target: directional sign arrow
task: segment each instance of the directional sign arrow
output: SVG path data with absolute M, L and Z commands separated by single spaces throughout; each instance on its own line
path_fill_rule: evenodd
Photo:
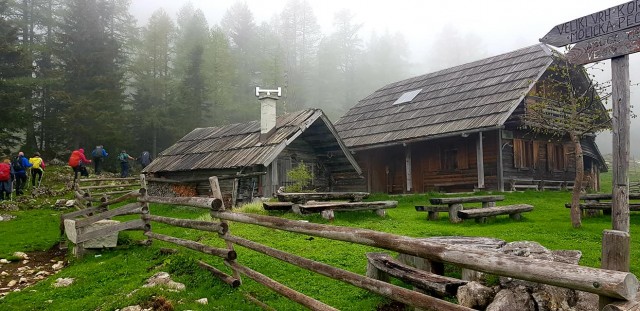
M 575 43 L 610 34 L 619 31 L 640 25 L 640 0 L 634 0 L 588 15 L 558 25 L 552 28 L 540 41 L 557 47 L 561 47 L 566 45 Z
M 631 28 L 577 43 L 566 55 L 570 63 L 581 65 L 633 53 L 640 52 L 640 26 Z

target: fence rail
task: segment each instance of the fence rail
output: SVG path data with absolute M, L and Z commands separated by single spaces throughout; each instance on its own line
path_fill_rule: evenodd
M 472 310 L 423 293 L 398 286 L 266 246 L 232 234 L 229 229 L 229 221 L 375 247 L 418 257 L 435 262 L 450 263 L 463 268 L 524 280 L 594 293 L 603 297 L 613 298 L 617 303 L 606 306 L 612 308 L 621 305 L 620 301 L 635 301 L 638 288 L 638 281 L 635 275 L 628 272 L 621 272 L 503 254 L 451 244 L 446 244 L 371 230 L 310 223 L 269 216 L 236 213 L 225 209 L 216 177 L 210 177 L 213 198 L 169 198 L 149 196 L 144 188 L 113 200 L 102 199 L 97 207 L 91 207 L 91 197 L 80 192 L 75 195 L 84 198 L 88 207 L 84 212 L 78 211 L 63 215 L 60 219 L 74 219 L 79 245 L 88 239 L 123 230 L 143 230 L 149 242 L 154 239 L 169 242 L 177 245 L 222 258 L 224 265 L 230 267 L 233 275 L 229 275 L 207 263 L 200 261 L 198 265 L 231 286 L 236 287 L 241 285 L 240 274 L 248 277 L 278 293 L 312 310 L 337 310 L 332 307 L 296 291 L 240 263 L 233 246 L 240 246 L 337 280 L 415 307 L 427 310 Z M 170 225 L 217 233 L 226 243 L 226 248 L 216 248 L 197 242 L 152 232 L 151 221 Z M 172 218 L 149 214 L 148 203 L 186 205 L 205 209 L 220 222 Z M 87 232 L 86 227 L 98 220 L 131 213 L 140 214 L 140 219 Z M 130 200 L 136 201 L 110 211 L 107 206 Z

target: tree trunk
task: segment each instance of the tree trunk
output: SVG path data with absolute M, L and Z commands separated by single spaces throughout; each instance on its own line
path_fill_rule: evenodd
M 580 200 L 580 196 L 582 189 L 582 182 L 584 175 L 584 162 L 583 153 L 580 141 L 580 139 L 577 134 L 572 132 L 570 135 L 571 141 L 573 142 L 575 150 L 575 171 L 576 171 L 574 183 L 574 187 L 572 192 L 571 209 L 571 216 L 572 226 L 575 228 L 581 228 L 581 210 L 579 206 Z

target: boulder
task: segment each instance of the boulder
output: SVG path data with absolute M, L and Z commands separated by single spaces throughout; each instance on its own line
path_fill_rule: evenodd
M 77 244 L 78 239 L 78 235 L 82 232 L 89 232 L 105 227 L 114 225 L 119 223 L 119 221 L 113 220 L 101 220 L 94 223 L 84 228 L 77 230 L 75 224 L 75 220 L 71 219 L 65 219 L 64 224 L 65 228 L 65 232 L 68 238 L 72 243 Z M 117 246 L 118 232 L 114 232 L 114 233 L 107 235 L 94 239 L 83 242 L 82 246 L 87 249 L 94 248 L 102 248 L 115 247 Z
M 208 303 L 208 299 L 206 298 L 202 298 L 195 301 L 195 302 L 200 304 L 207 305 Z
M 504 311 L 508 310 L 529 311 L 536 311 L 534 301 L 524 287 L 519 286 L 511 289 L 503 289 L 497 293 L 493 301 L 486 309 L 486 311 Z
M 576 291 L 569 289 L 547 285 L 542 285 L 538 290 L 531 294 L 538 307 L 538 311 L 557 311 L 572 310 L 571 306 L 575 305 L 577 301 L 577 296 Z
M 52 285 L 57 288 L 62 287 L 66 287 L 71 285 L 74 281 L 74 279 L 72 278 L 58 278 L 54 284 Z
M 186 289 L 184 284 L 173 281 L 168 273 L 164 272 L 158 272 L 147 280 L 146 284 L 142 287 L 152 287 L 156 286 L 161 285 L 173 290 L 182 291 Z
M 466 307 L 473 308 L 484 309 L 493 299 L 495 295 L 494 290 L 479 283 L 474 281 L 472 281 L 463 286 L 459 287 L 456 295 L 459 304 Z

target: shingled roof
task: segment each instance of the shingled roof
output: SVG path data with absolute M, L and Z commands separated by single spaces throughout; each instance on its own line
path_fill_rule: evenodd
M 263 143 L 259 143 L 260 133 L 260 121 L 255 121 L 218 127 L 199 128 L 195 129 L 165 150 L 148 166 L 144 170 L 144 172 L 169 172 L 208 169 L 223 169 L 245 167 L 257 165 L 269 165 L 291 141 L 300 137 L 312 144 L 322 142 L 324 150 L 333 150 L 334 157 L 341 157 L 343 164 L 352 164 L 338 166 L 344 169 L 346 167 L 360 174 L 361 170 L 338 135 L 332 124 L 320 109 L 308 109 L 303 111 L 282 115 L 277 118 L 275 132 Z M 304 137 L 304 132 L 314 132 L 310 137 Z
M 553 53 L 546 45 L 539 44 L 489 58 L 404 80 L 386 85 L 365 98 L 347 112 L 336 124 L 336 128 L 347 146 L 354 149 L 368 149 L 390 144 L 424 140 L 478 130 L 496 128 L 502 126 L 538 79 L 553 62 Z M 410 102 L 394 104 L 404 93 L 421 90 Z

